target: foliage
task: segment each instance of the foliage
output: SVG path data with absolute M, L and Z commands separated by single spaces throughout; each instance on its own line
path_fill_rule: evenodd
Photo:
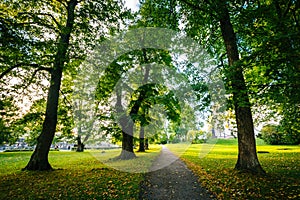
M 192 141 L 192 144 L 199 144 L 206 143 L 206 142 L 211 136 L 211 134 L 201 130 L 195 131 L 197 130 L 190 130 L 187 135 L 189 141 Z
M 284 132 L 293 132 L 295 135 L 299 133 L 299 80 L 300 73 L 299 68 L 300 61 L 298 56 L 300 48 L 299 25 L 299 15 L 300 9 L 298 1 L 287 1 L 276 0 L 272 1 L 258 1 L 249 3 L 246 8 L 240 14 L 235 16 L 235 24 L 238 34 L 241 56 L 242 54 L 242 62 L 244 66 L 245 75 L 252 99 L 253 104 L 257 106 L 257 115 L 261 116 L 263 121 L 276 117 L 281 119 L 281 129 L 284 129 Z
M 201 151 L 207 144 L 195 145 L 191 145 L 185 153 L 181 157 L 192 171 L 199 176 L 199 181 L 203 187 L 207 188 L 211 192 L 219 199 L 280 199 L 284 198 L 295 199 L 299 198 L 300 187 L 299 175 L 300 163 L 298 158 L 300 155 L 300 146 L 280 146 L 258 145 L 257 147 L 258 151 L 270 153 L 258 154 L 261 163 L 268 175 L 262 176 L 255 175 L 248 173 L 243 173 L 236 171 L 231 168 L 235 163 L 237 155 L 237 151 L 236 140 L 223 140 L 219 144 L 215 144 L 209 153 L 203 158 L 199 157 Z M 175 153 L 178 147 L 174 148 Z
M 141 0 L 140 2 L 141 6 L 140 10 L 140 14 L 143 18 L 137 22 L 139 26 L 152 27 L 162 27 L 171 29 L 176 30 L 178 30 L 179 20 L 179 16 L 176 10 L 176 0 Z
M 299 144 L 300 142 L 300 135 L 298 134 L 293 134 L 293 132 L 292 131 L 288 131 L 280 125 L 276 125 L 268 124 L 263 127 L 259 136 L 261 138 L 268 144 L 275 145 L 279 145 L 283 144 L 292 145 Z
M 163 105 L 166 112 L 166 116 L 168 120 L 172 120 L 174 122 L 180 122 L 180 117 L 181 109 L 178 100 L 172 91 L 168 91 L 166 87 L 162 85 L 158 84 L 145 84 L 137 89 L 132 95 L 132 99 L 130 102 L 129 106 L 131 110 L 131 117 L 134 122 L 139 121 L 143 126 L 149 124 L 151 120 L 148 115 L 150 108 L 157 104 Z
M 12 125 L 15 120 L 13 117 L 16 109 L 15 106 L 14 106 L 11 98 L 5 99 L 0 98 L 0 145 L 4 143 L 7 143 L 12 144 L 18 139 L 19 135 L 19 134 L 13 131 L 12 130 Z
M 41 94 L 33 95 L 34 86 L 39 85 L 42 89 L 49 88 L 45 116 L 41 132 L 38 138 L 37 145 L 32 157 L 26 168 L 31 170 L 40 169 L 47 169 L 52 168 L 48 162 L 47 154 L 40 154 L 35 152 L 42 151 L 47 152 L 56 132 L 57 118 L 58 112 L 65 112 L 62 110 L 58 110 L 59 98 L 61 90 L 61 84 L 66 76 L 74 77 L 77 67 L 85 58 L 88 53 L 97 43 L 102 41 L 108 34 L 120 30 L 120 26 L 124 21 L 123 17 L 129 16 L 129 12 L 122 8 L 123 2 L 107 0 L 108 1 L 79 1 L 75 0 L 67 1 L 27 1 L 17 2 L 8 0 L 0 4 L 0 13 L 1 25 L 3 25 L 4 33 L 0 35 L 0 39 L 5 41 L 1 47 L 1 66 L 0 77 L 1 85 L 10 82 L 3 92 L 8 93 L 15 98 L 19 98 L 25 96 L 41 96 Z M 62 126 L 63 131 L 71 132 L 72 126 Z M 48 85 L 44 86 L 40 83 L 44 79 L 50 79 Z M 15 78 L 17 83 L 12 83 L 12 78 Z M 64 113 L 64 118 L 68 115 Z M 17 94 L 13 93 L 17 90 Z
M 34 102 L 34 103 L 31 107 L 29 112 L 25 114 L 22 118 L 18 119 L 15 124 L 15 129 L 14 131 L 18 132 L 21 136 L 25 137 L 25 142 L 29 144 L 31 146 L 36 145 L 36 140 L 42 129 L 42 123 L 44 119 L 45 100 L 41 99 Z
M 271 144 L 272 145 L 277 144 L 281 144 L 282 140 L 282 134 L 278 132 L 278 126 L 276 125 L 268 124 L 270 125 L 265 125 L 261 130 L 261 132 L 259 136 L 259 138 L 263 139 L 267 144 Z
M 117 110 L 116 106 L 116 98 L 114 92 L 116 92 L 122 88 L 122 104 L 128 105 L 128 108 L 118 108 L 127 115 L 130 115 L 131 119 L 139 126 L 145 126 L 150 124 L 161 130 L 160 124 L 166 119 L 178 124 L 183 121 L 185 122 L 181 124 L 194 123 L 183 118 L 191 118 L 193 113 L 182 113 L 182 110 L 187 110 L 188 108 L 182 109 L 179 101 L 175 93 L 179 91 L 174 92 L 168 89 L 168 87 L 162 84 L 164 79 L 170 79 L 169 76 L 172 76 L 173 71 L 178 66 L 174 66 L 171 54 L 166 50 L 150 49 L 135 50 L 122 55 L 105 69 L 98 83 L 97 88 L 96 98 L 101 108 L 98 112 L 98 115 L 102 122 L 106 121 L 105 125 L 115 123 L 114 118 L 119 117 L 114 114 Z M 147 137 L 157 134 L 155 130 L 145 129 Z M 158 106 L 162 107 L 155 113 L 152 112 Z M 182 84 L 178 79 L 176 83 L 172 83 L 173 85 Z M 194 90 L 201 92 L 201 85 Z M 158 116 L 162 112 L 167 115 Z M 115 134 L 112 132 L 106 132 L 105 134 Z M 157 82 L 161 84 L 153 84 L 150 82 Z M 138 85 L 142 83 L 142 87 Z M 187 103 L 186 107 L 190 107 Z
M 43 122 L 45 117 L 45 113 L 46 101 L 45 99 L 41 99 L 34 101 L 30 108 L 28 112 L 19 118 L 14 121 L 11 125 L 10 130 L 17 133 L 17 137 L 25 137 L 25 142 L 31 146 L 36 145 L 37 141 L 37 137 L 38 137 L 42 129 Z M 73 122 L 71 114 L 71 108 L 67 106 L 62 102 L 60 102 L 60 106 L 58 109 L 58 117 L 57 134 L 53 141 L 54 143 L 58 142 L 62 139 L 67 138 L 71 139 L 73 136 L 71 131 L 73 127 Z

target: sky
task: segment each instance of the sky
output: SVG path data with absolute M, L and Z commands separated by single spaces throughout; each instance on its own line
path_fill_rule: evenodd
M 133 10 L 133 11 L 137 11 L 138 9 L 139 0 L 125 0 L 125 6 Z

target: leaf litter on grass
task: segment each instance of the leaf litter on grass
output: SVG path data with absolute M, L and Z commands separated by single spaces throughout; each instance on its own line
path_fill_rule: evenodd
M 26 162 L 18 162 L 16 168 L 10 170 L 10 164 L 13 160 L 5 162 L 7 163 L 1 166 L 0 199 L 137 199 L 139 194 L 139 186 L 144 177 L 143 173 L 130 173 L 114 169 L 102 163 L 89 152 L 78 153 L 74 152 L 51 152 L 49 158 L 53 167 L 60 170 L 36 172 L 27 171 L 21 172 L 21 168 L 25 166 Z M 150 162 L 159 152 L 159 148 L 153 148 L 150 153 L 138 154 L 138 159 L 135 161 L 143 161 L 144 159 L 143 165 L 150 167 Z M 23 157 L 19 153 L 15 153 L 10 155 L 13 157 Z M 122 163 L 127 165 L 128 163 Z M 134 167 L 132 165 L 128 167 Z
M 246 173 L 241 173 L 233 169 L 237 158 L 237 152 L 234 146 L 222 144 L 223 145 L 215 145 L 214 149 L 204 158 L 199 158 L 200 145 L 192 145 L 181 158 L 199 177 L 199 182 L 219 199 L 300 199 L 300 163 L 299 159 L 300 153 L 300 146 L 286 147 L 280 147 L 283 148 L 289 148 L 289 150 L 278 150 L 278 147 L 266 145 L 262 146 L 258 146 L 259 151 L 261 149 L 269 151 L 271 154 L 259 154 L 259 159 L 263 167 L 267 172 L 267 176 L 263 176 Z M 225 153 L 221 151 L 225 149 Z

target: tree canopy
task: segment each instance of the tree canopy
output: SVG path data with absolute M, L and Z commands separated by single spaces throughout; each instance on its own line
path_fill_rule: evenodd
M 27 142 L 37 146 L 25 170 L 48 170 L 52 168 L 48 160 L 48 153 L 56 133 L 62 133 L 64 137 L 77 137 L 83 145 L 90 139 L 112 136 L 117 140 L 122 140 L 123 150 L 133 153 L 134 127 L 139 127 L 141 139 L 158 134 L 143 128 L 162 116 L 166 120 L 173 121 L 172 128 L 180 140 L 190 130 L 196 134 L 202 123 L 201 116 L 210 122 L 213 130 L 218 126 L 224 130 L 224 123 L 233 123 L 237 131 L 239 154 L 235 169 L 264 173 L 257 158 L 254 127 L 265 124 L 262 133 L 275 132 L 282 137 L 285 143 L 299 144 L 300 140 L 300 82 L 300 38 L 299 31 L 300 2 L 293 0 L 248 1 L 244 0 L 213 1 L 209 0 L 141 0 L 139 10 L 134 14 L 124 7 L 124 1 L 74 0 L 37 1 L 33 0 L 17 1 L 8 0 L 0 3 L 0 116 L 0 143 L 14 143 L 19 137 L 27 135 Z M 155 105 L 160 105 L 165 115 L 151 112 Z M 195 50 L 196 43 L 203 50 Z M 155 33 L 147 27 L 157 28 Z M 162 120 L 155 125 L 162 127 Z M 235 115 L 235 122 L 231 120 Z M 226 91 L 219 88 L 225 87 Z M 212 65 L 217 67 L 206 67 Z

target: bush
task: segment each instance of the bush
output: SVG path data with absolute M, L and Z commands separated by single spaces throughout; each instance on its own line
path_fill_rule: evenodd
M 199 144 L 206 143 L 206 139 L 194 139 L 193 141 L 192 139 L 192 144 Z
M 294 134 L 290 131 L 284 130 L 283 127 L 277 125 L 269 124 L 263 127 L 260 134 L 257 136 L 265 141 L 267 144 L 276 145 L 280 145 L 285 144 L 292 145 L 299 144 L 300 140 L 300 135 L 298 134 Z
M 167 140 L 161 140 L 159 144 L 167 144 L 168 143 Z
M 171 143 L 175 144 L 176 143 L 180 143 L 182 141 L 178 138 L 174 138 Z

